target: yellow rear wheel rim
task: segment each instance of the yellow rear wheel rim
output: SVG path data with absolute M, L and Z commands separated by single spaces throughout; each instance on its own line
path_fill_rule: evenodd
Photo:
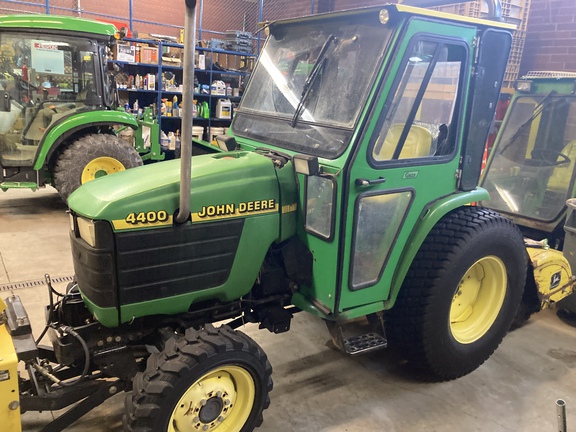
M 211 371 L 203 376 L 188 388 L 176 405 L 171 416 L 167 432 L 202 431 L 239 432 L 245 424 L 252 410 L 255 396 L 255 385 L 252 376 L 246 369 L 236 366 L 227 366 Z
M 121 162 L 114 158 L 110 157 L 99 157 L 90 161 L 84 168 L 82 172 L 81 179 L 82 184 L 103 176 L 117 172 L 126 170 L 124 166 Z
M 495 256 L 486 256 L 473 264 L 464 275 L 459 284 L 453 298 L 450 311 L 450 329 L 453 336 L 457 341 L 463 344 L 469 344 L 478 340 L 488 332 L 496 320 L 503 304 L 507 288 L 507 279 L 506 268 L 501 259 Z

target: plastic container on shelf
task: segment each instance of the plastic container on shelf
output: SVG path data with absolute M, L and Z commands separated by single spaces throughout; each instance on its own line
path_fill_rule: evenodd
M 210 142 L 215 145 L 217 145 L 217 143 L 215 139 L 216 136 L 220 135 L 224 135 L 226 132 L 226 128 L 222 127 L 211 127 L 209 132 L 210 138 Z
M 202 126 L 193 126 L 192 131 L 192 138 L 194 139 L 201 140 L 203 139 L 204 131 L 204 127 Z
M 216 117 L 220 119 L 231 119 L 232 115 L 232 105 L 230 100 L 228 99 L 219 99 L 217 103 L 216 110 Z

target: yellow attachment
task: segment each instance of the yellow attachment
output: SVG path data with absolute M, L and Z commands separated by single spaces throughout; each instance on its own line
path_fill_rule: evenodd
M 547 305 L 558 301 L 569 295 L 573 292 L 573 282 L 570 266 L 562 252 L 554 249 L 528 247 L 527 249 L 532 265 L 534 278 L 540 299 Z
M 0 408 L 1 430 L 4 432 L 21 432 L 20 407 L 17 366 L 18 360 L 11 337 L 8 332 L 5 323 L 0 326 Z M 5 307 L 4 301 L 0 301 L 1 303 L 0 308 Z
M 237 366 L 224 366 L 213 370 L 204 375 L 191 386 L 187 390 L 178 402 L 173 412 L 168 425 L 168 432 L 200 431 L 239 432 L 246 422 L 252 410 L 255 396 L 255 383 L 250 373 L 244 368 Z
M 106 175 L 125 170 L 124 166 L 121 162 L 116 159 L 109 157 L 99 157 L 90 161 L 86 166 L 82 172 L 81 179 L 81 183 L 83 184 L 87 182 Z
M 457 341 L 463 344 L 469 344 L 475 342 L 487 333 L 497 318 L 503 304 L 507 289 L 507 277 L 506 268 L 501 259 L 495 256 L 486 256 L 475 262 L 467 271 L 461 280 L 454 295 L 450 311 L 450 329 L 453 336 Z

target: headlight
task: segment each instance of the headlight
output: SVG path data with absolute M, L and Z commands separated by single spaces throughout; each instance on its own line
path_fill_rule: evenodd
M 96 247 L 96 239 L 94 222 L 91 220 L 79 216 L 75 219 L 78 227 L 78 233 L 81 239 L 88 243 L 91 247 Z
M 520 80 L 516 81 L 515 86 L 516 90 L 520 92 L 531 92 L 532 88 L 532 81 L 528 80 Z

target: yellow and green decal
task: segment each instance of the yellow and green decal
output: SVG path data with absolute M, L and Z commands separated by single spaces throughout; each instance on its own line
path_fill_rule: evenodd
M 259 200 L 236 203 L 229 203 L 214 205 L 202 206 L 199 212 L 192 213 L 192 222 L 198 222 L 210 220 L 221 219 L 244 216 L 247 215 L 258 215 L 277 212 L 278 210 L 278 205 L 275 199 L 265 199 L 263 200 Z
M 130 213 L 123 219 L 112 221 L 115 230 L 149 227 L 167 226 L 172 224 L 173 220 L 173 216 L 164 210 L 155 211 L 135 212 Z

